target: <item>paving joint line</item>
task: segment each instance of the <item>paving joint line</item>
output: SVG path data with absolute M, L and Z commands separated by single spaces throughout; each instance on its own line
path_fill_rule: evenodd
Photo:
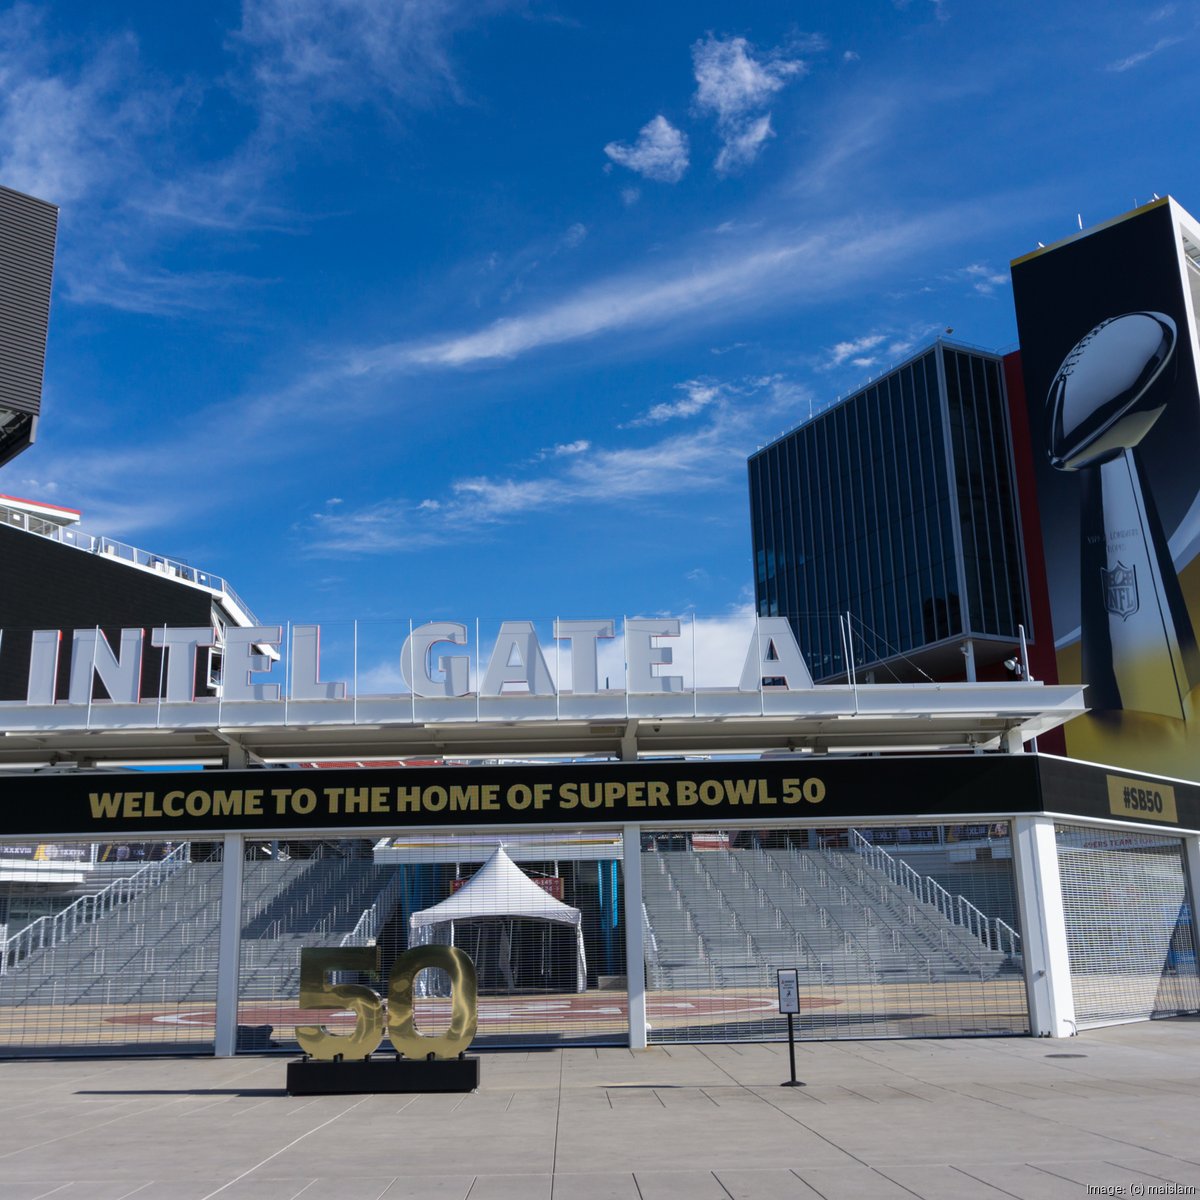
M 199 1200 L 210 1200 L 259 1169 L 309 1136 L 334 1123 L 342 1117 L 367 1101 L 371 1097 L 364 1097 L 321 1124 L 307 1131 L 228 1182 L 204 1196 Z

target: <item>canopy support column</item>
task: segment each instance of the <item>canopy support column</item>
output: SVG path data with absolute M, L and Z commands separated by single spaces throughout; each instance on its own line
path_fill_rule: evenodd
M 242 923 L 242 893 L 244 858 L 243 835 L 230 833 L 224 836 L 223 849 L 218 943 L 215 1056 L 229 1057 L 236 1055 L 240 951 Z
M 624 825 L 623 830 L 623 866 L 627 988 L 629 1020 L 629 1047 L 635 1050 L 646 1049 L 647 1043 L 645 980 L 645 961 L 642 888 L 640 825 Z
M 1013 859 L 1018 897 L 1031 1034 L 1042 1037 L 1068 1037 L 1077 1034 L 1066 928 L 1066 924 L 1054 821 L 1046 817 L 1020 816 L 1012 820 Z

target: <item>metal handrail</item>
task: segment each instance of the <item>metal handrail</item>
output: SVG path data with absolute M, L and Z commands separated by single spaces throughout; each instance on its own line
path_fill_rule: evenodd
M 379 916 L 381 908 L 389 915 L 401 891 L 399 875 L 397 873 L 378 895 L 374 903 L 363 911 L 353 929 L 344 935 L 339 942 L 339 946 L 362 946 L 374 944 L 380 928 Z
M 41 917 L 4 941 L 0 947 L 0 974 L 6 974 L 11 965 L 15 967 L 37 951 L 53 948 L 74 934 L 78 929 L 95 923 L 119 907 L 160 885 L 184 864 L 190 862 L 190 843 L 184 842 L 161 859 L 146 864 L 128 876 L 117 879 L 96 893 L 81 897 L 56 914 Z
M 889 928 L 893 950 L 899 954 L 902 941 L 907 953 L 920 959 L 928 977 L 932 969 L 932 962 L 920 940 L 910 932 L 897 926 L 890 926 L 871 905 L 860 898 L 848 896 L 845 885 L 836 885 L 822 867 L 825 887 L 831 892 L 838 889 L 844 907 L 848 901 L 860 915 L 868 929 L 873 928 L 872 921 L 879 920 L 882 928 Z M 962 966 L 968 965 L 975 970 L 984 970 L 983 954 L 962 943 L 954 950 L 948 944 L 943 930 L 939 948 Z M 847 871 L 843 855 L 826 846 L 821 853 L 827 863 L 840 867 L 843 872 Z M 895 908 L 900 898 L 896 893 L 887 891 L 884 884 L 879 884 L 880 902 Z M 907 907 L 907 925 L 915 924 L 915 909 L 910 903 Z M 879 960 L 869 948 L 866 952 L 873 969 L 879 970 Z M 827 920 L 838 928 L 846 928 L 831 914 L 827 914 Z M 860 867 L 858 874 L 858 885 L 865 889 L 865 881 Z M 933 880 L 929 880 L 933 887 L 941 890 L 948 897 L 949 893 Z M 799 852 L 792 846 L 789 852 L 794 859 L 799 859 Z M 893 860 L 899 868 L 905 868 L 907 864 Z M 1017 936 L 1010 926 L 1004 926 L 1012 936 Z M 867 847 L 873 844 L 862 840 Z M 964 961 L 964 956 L 969 958 L 969 964 Z M 847 939 L 851 935 L 847 928 Z
M 1020 954 L 1020 934 L 1009 924 L 997 916 L 994 920 L 994 927 L 996 931 L 998 943 L 996 948 L 1003 951 L 1010 956 L 1014 957 Z M 1004 941 L 1008 941 L 1008 949 L 1005 950 Z
M 1003 951 L 1010 955 L 1019 953 L 1020 936 L 1013 927 L 999 918 L 990 918 L 962 895 L 953 896 L 931 876 L 923 876 L 908 864 L 895 858 L 882 847 L 870 842 L 856 829 L 850 829 L 851 846 L 867 864 L 886 876 L 891 883 L 908 891 L 923 903 L 933 907 L 953 925 L 965 929 L 989 949 Z
M 661 964 L 658 944 L 656 935 L 650 920 L 647 908 L 644 901 L 641 906 L 642 912 L 644 959 L 647 965 L 651 967 L 652 975 L 656 976 Z

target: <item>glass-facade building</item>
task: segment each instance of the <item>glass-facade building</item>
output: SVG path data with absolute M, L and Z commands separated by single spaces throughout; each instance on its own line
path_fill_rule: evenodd
M 857 673 L 876 671 L 876 679 L 964 678 L 1011 653 L 1021 625 L 1031 632 L 1002 358 L 941 341 L 765 447 L 748 460 L 757 613 L 790 618 L 815 680 L 847 676 L 847 650 Z

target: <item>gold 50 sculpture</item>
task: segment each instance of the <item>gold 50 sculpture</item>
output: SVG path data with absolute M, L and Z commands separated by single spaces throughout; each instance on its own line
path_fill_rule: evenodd
M 307 1055 L 320 1060 L 368 1058 L 381 1044 L 385 1029 L 396 1052 L 410 1059 L 454 1058 L 467 1049 L 475 1036 L 478 1021 L 477 978 L 473 961 L 459 948 L 443 945 L 427 945 L 409 949 L 398 957 L 389 975 L 386 1015 L 383 1000 L 373 988 L 360 984 L 332 984 L 328 977 L 333 971 L 351 971 L 377 974 L 380 969 L 380 952 L 377 946 L 355 947 L 307 948 L 301 949 L 299 1006 L 306 1009 L 333 1008 L 355 1012 L 356 1026 L 350 1034 L 336 1034 L 323 1026 L 297 1026 L 295 1032 L 301 1048 Z M 416 1029 L 413 1002 L 414 982 L 419 971 L 438 967 L 450 974 L 452 1005 L 450 1025 L 442 1035 L 422 1035 Z

